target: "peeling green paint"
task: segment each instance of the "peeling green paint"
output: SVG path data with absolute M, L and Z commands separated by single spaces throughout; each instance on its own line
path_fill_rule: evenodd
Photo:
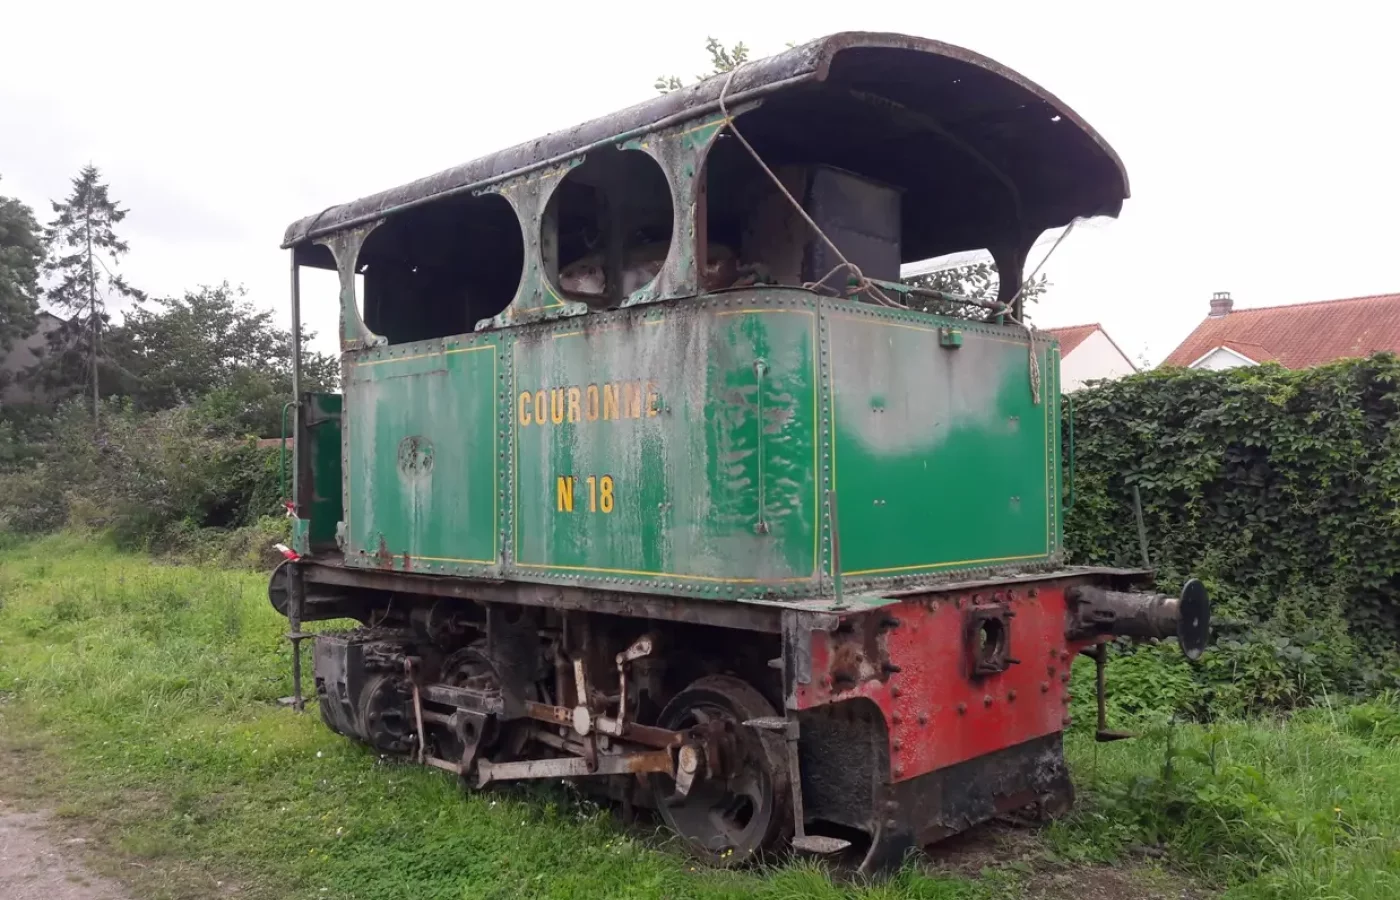
M 1059 559 L 1058 357 L 1050 341 L 1036 343 L 1042 382 L 1038 403 L 1032 395 L 1025 330 L 817 298 L 805 291 L 768 287 L 455 338 L 367 350 L 347 358 L 346 495 L 347 564 L 749 600 L 829 596 L 832 592 L 826 490 L 840 495 L 841 558 L 846 590 L 852 593 L 961 570 L 1034 566 Z M 952 323 L 964 332 L 962 347 L 941 347 L 940 331 Z

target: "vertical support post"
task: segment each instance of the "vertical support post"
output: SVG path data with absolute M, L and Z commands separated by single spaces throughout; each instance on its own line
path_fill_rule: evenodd
M 293 436 L 299 434 L 302 415 L 301 402 L 301 337 L 299 269 L 295 247 L 289 251 L 290 269 L 290 282 L 292 361 L 292 378 Z M 305 710 L 302 689 L 300 645 L 305 636 L 302 632 L 301 621 L 304 587 L 299 568 L 294 562 L 289 570 L 289 633 L 288 637 L 292 646 L 293 686 L 293 708 L 299 712 Z M 291 510 L 299 515 L 300 482 L 299 473 L 300 466 L 294 464 L 292 473 Z M 293 451 L 294 458 L 301 450 L 294 438 Z M 286 430 L 284 425 L 284 444 Z
M 1146 531 L 1139 486 L 1135 483 L 1133 486 L 1134 508 L 1143 568 L 1151 568 Z
M 299 434 L 302 415 L 301 404 L 301 372 L 302 368 L 301 349 L 302 331 L 301 327 L 299 269 L 296 257 L 296 251 L 294 247 L 290 252 L 290 291 L 291 313 L 292 365 L 292 395 L 291 402 L 295 410 L 292 435 Z M 291 500 L 293 510 L 299 514 L 299 466 L 293 465 Z M 294 436 L 293 452 L 294 456 L 298 453 Z M 284 426 L 284 441 L 286 431 Z
M 1101 643 L 1097 646 L 1095 655 L 1096 681 L 1097 724 L 1097 733 L 1101 735 L 1107 731 L 1106 710 L 1106 686 L 1105 682 L 1106 654 L 1106 644 Z

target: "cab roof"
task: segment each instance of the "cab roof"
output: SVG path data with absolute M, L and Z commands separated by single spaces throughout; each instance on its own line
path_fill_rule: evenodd
M 730 75 L 719 75 L 591 121 L 532 140 L 394 188 L 323 210 L 291 224 L 281 246 L 291 247 L 445 197 L 469 192 L 572 158 L 596 148 L 718 114 L 722 92 L 730 111 L 762 102 L 738 120 L 744 132 L 770 162 L 779 163 L 817 147 L 825 162 L 900 186 L 905 192 L 905 261 L 991 246 L 995 241 L 1024 240 L 1080 217 L 1117 216 L 1129 192 L 1127 173 L 1117 154 L 1091 126 L 1054 95 L 1012 70 L 980 54 L 942 42 L 897 34 L 850 32 L 828 36 L 746 64 Z

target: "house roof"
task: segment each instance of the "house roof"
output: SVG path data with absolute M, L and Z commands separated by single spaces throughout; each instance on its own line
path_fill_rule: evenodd
M 1121 348 L 1112 338 L 1099 322 L 1091 324 L 1044 329 L 1056 337 L 1060 345 L 1060 354 L 1062 358 L 1067 356 L 1081 343 L 1096 331 L 1102 333 L 1112 346 L 1134 371 L 1138 371 L 1138 366 Z
M 1218 347 L 1225 347 L 1255 362 L 1274 361 L 1290 369 L 1305 368 L 1345 358 L 1364 357 L 1379 351 L 1400 351 L 1400 294 L 1386 294 L 1344 299 L 1237 310 L 1220 317 L 1207 317 L 1164 361 L 1163 366 L 1190 366 Z
M 1048 333 L 1054 336 L 1059 343 L 1061 356 L 1066 356 L 1093 333 L 1102 329 L 1098 323 L 1043 329 Z

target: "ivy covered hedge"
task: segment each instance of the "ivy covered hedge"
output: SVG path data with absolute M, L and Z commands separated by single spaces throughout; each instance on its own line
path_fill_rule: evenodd
M 1072 397 L 1074 425 L 1074 498 L 1066 517 L 1066 543 L 1073 562 L 1133 566 L 1141 562 L 1132 489 L 1140 490 L 1150 553 L 1161 589 L 1174 592 L 1187 576 L 1199 577 L 1209 588 L 1217 608 L 1216 646 L 1201 666 L 1188 669 L 1165 648 L 1148 654 L 1170 668 L 1141 679 L 1141 693 L 1176 691 L 1175 696 L 1127 698 L 1129 702 L 1229 710 L 1306 702 L 1329 692 L 1364 692 L 1395 681 L 1400 622 L 1400 362 L 1391 353 L 1292 372 L 1273 364 L 1218 372 L 1172 369 L 1153 371 L 1078 391 Z

